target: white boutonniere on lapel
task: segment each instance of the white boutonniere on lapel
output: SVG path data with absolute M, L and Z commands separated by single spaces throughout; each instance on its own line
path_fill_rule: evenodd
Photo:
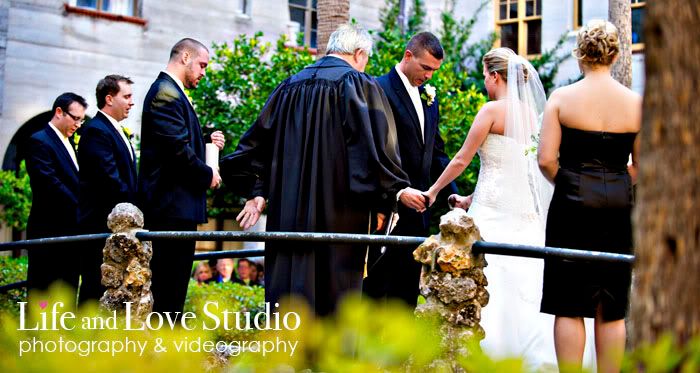
M 436 88 L 430 85 L 431 84 L 426 84 L 424 87 L 424 91 L 422 97 L 426 102 L 427 106 L 431 106 L 434 102 L 436 94 Z

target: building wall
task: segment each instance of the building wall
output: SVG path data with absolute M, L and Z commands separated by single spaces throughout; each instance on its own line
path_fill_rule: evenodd
M 146 26 L 64 12 L 64 0 L 13 0 L 0 2 L 0 11 L 0 109 L 0 139 L 0 158 L 4 155 L 11 138 L 20 126 L 36 115 L 49 110 L 55 97 L 63 92 L 72 91 L 85 97 L 90 105 L 86 114 L 93 116 L 96 112 L 95 86 L 98 80 L 112 72 L 132 77 L 133 84 L 135 107 L 125 124 L 138 131 L 140 127 L 140 107 L 146 92 L 160 70 L 165 68 L 171 46 L 182 37 L 192 37 L 210 46 L 212 42 L 230 41 L 237 35 L 262 31 L 266 41 L 275 41 L 281 35 L 295 29 L 289 19 L 288 2 L 277 0 L 252 0 L 249 16 L 240 14 L 238 0 L 225 1 L 215 0 L 144 0 L 140 1 L 141 17 L 148 21 Z M 350 12 L 358 21 L 372 27 L 378 26 L 378 14 L 381 2 L 369 0 L 353 1 Z
M 48 110 L 57 94 L 67 91 L 73 91 L 87 98 L 90 105 L 87 115 L 94 115 L 97 109 L 94 91 L 97 81 L 108 73 L 117 73 L 133 77 L 136 108 L 124 124 L 138 131 L 140 127 L 140 105 L 149 86 L 159 71 L 165 67 L 171 46 L 182 37 L 193 37 L 207 44 L 230 40 L 238 34 L 263 31 L 265 40 L 274 41 L 282 34 L 289 34 L 295 27 L 289 20 L 288 2 L 280 0 L 252 0 L 249 15 L 240 15 L 238 0 L 223 1 L 219 0 L 142 0 L 140 5 L 142 17 L 148 21 L 146 26 L 108 20 L 64 12 L 63 6 L 64 0 L 11 0 L 0 2 L 0 157 L 4 155 L 7 145 L 19 127 L 34 116 Z M 550 49 L 562 34 L 568 32 L 567 43 L 561 52 L 569 53 L 575 45 L 575 33 L 570 31 L 573 26 L 573 0 L 543 0 L 543 50 Z M 351 0 L 350 16 L 367 28 L 374 29 L 379 27 L 379 13 L 385 2 L 380 0 Z M 490 1 L 477 19 L 470 42 L 481 40 L 495 30 L 494 2 Z M 428 30 L 438 32 L 440 25 L 440 15 L 445 9 L 447 1 L 426 1 Z M 607 1 L 595 0 L 584 0 L 583 14 L 584 22 L 593 18 L 607 18 Z M 457 0 L 452 12 L 459 19 L 471 19 L 482 0 Z M 576 59 L 570 58 L 561 67 L 557 80 L 558 84 L 564 84 L 579 75 Z M 643 54 L 634 54 L 633 59 L 633 89 L 641 93 L 643 89 Z

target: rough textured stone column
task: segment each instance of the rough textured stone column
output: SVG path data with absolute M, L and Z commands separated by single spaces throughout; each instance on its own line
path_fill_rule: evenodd
M 482 254 L 474 255 L 471 249 L 474 242 L 481 239 L 478 228 L 463 209 L 455 209 L 441 217 L 439 234 L 430 237 L 414 251 L 414 258 L 424 264 L 420 282 L 420 291 L 427 301 L 418 306 L 415 312 L 418 317 L 436 319 L 441 327 L 435 331 L 442 336 L 442 343 L 448 355 L 433 364 L 437 366 L 452 366 L 453 370 L 459 371 L 455 357 L 469 355 L 468 346 L 478 347 L 478 341 L 484 338 L 484 331 L 480 324 L 481 310 L 489 301 L 489 295 L 485 287 L 488 283 L 482 270 L 487 264 Z
M 151 312 L 153 304 L 153 299 L 151 291 L 151 271 L 149 266 L 152 255 L 151 241 L 141 242 L 135 236 L 136 232 L 143 231 L 144 220 L 143 213 L 134 205 L 127 203 L 119 203 L 112 211 L 108 217 L 108 226 L 113 233 L 107 240 L 103 252 L 103 263 L 101 267 L 102 277 L 102 284 L 108 288 L 100 300 L 102 307 L 108 310 L 125 311 L 125 302 L 131 302 L 131 317 L 133 321 L 144 321 L 147 314 Z

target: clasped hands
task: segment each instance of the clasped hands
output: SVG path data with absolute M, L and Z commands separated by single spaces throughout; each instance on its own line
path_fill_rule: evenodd
M 416 189 L 410 187 L 403 190 L 400 195 L 399 200 L 406 206 L 415 210 L 420 213 L 425 212 L 428 207 L 432 206 L 437 197 L 437 192 L 430 189 L 426 192 L 422 192 Z M 472 202 L 472 195 L 464 197 L 457 194 L 451 194 L 448 199 L 448 203 L 451 208 L 460 208 L 467 210 L 470 206 Z

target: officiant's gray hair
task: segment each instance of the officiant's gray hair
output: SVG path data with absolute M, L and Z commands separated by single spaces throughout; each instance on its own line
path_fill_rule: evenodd
M 327 44 L 327 53 L 332 54 L 330 53 L 349 55 L 354 54 L 357 49 L 364 50 L 369 57 L 372 54 L 373 42 L 371 35 L 363 28 L 356 24 L 341 24 L 331 35 Z

